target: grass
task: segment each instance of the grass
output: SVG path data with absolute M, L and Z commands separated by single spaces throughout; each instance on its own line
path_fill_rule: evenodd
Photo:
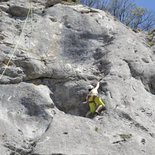
M 119 135 L 125 142 L 128 138 L 129 140 L 132 136 L 132 134 L 119 134 Z
M 148 41 L 147 44 L 151 47 L 155 45 L 155 42 L 151 41 Z
M 95 131 L 98 132 L 99 130 L 99 128 L 97 127 L 95 127 Z

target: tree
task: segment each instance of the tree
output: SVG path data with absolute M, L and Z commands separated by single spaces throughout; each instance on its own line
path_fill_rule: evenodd
M 96 4 L 96 8 L 102 10 L 107 10 L 107 7 L 109 0 L 97 0 L 95 6 Z
M 81 4 L 82 3 L 91 7 L 94 7 L 102 10 L 106 10 L 109 12 L 119 20 L 123 23 L 130 27 L 134 29 L 149 30 L 155 27 L 155 13 L 146 9 L 141 7 L 137 7 L 133 0 L 81 0 Z
M 144 8 L 139 7 L 135 7 L 137 8 L 133 9 L 130 15 L 126 21 L 125 22 L 126 25 L 129 26 L 134 29 L 139 29 L 148 31 L 148 30 L 152 29 L 155 25 L 155 14 L 151 11 L 148 10 Z
M 90 7 L 95 7 L 96 1 L 97 0 L 80 0 L 81 3 L 86 5 Z
M 137 29 L 139 26 L 143 21 L 143 17 L 145 14 L 145 9 L 140 7 L 135 8 L 133 11 L 132 9 L 130 20 L 129 26 L 134 29 Z
M 153 29 L 155 26 L 155 13 L 151 12 L 153 11 L 145 10 L 145 14 L 143 16 L 142 22 L 139 26 L 142 30 L 146 30 L 147 31 Z
M 125 23 L 128 18 L 129 18 L 132 11 L 132 10 L 136 8 L 136 6 L 134 2 L 132 1 L 134 0 L 109 0 L 108 7 L 107 5 L 107 10 L 114 16 L 118 18 L 121 22 Z

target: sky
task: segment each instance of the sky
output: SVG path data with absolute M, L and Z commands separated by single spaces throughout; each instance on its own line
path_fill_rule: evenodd
M 147 8 L 147 9 L 155 12 L 155 0 L 135 0 L 135 1 L 138 7 L 139 6 L 143 7 Z

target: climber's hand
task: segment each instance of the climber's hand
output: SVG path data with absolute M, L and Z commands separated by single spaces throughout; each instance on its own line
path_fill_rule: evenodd
M 84 101 L 83 103 L 82 101 L 82 104 L 86 104 L 87 102 L 88 101 Z

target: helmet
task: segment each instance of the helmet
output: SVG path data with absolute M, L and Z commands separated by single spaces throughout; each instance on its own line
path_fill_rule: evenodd
M 94 87 L 92 85 L 88 85 L 88 87 L 87 87 L 90 92 Z

